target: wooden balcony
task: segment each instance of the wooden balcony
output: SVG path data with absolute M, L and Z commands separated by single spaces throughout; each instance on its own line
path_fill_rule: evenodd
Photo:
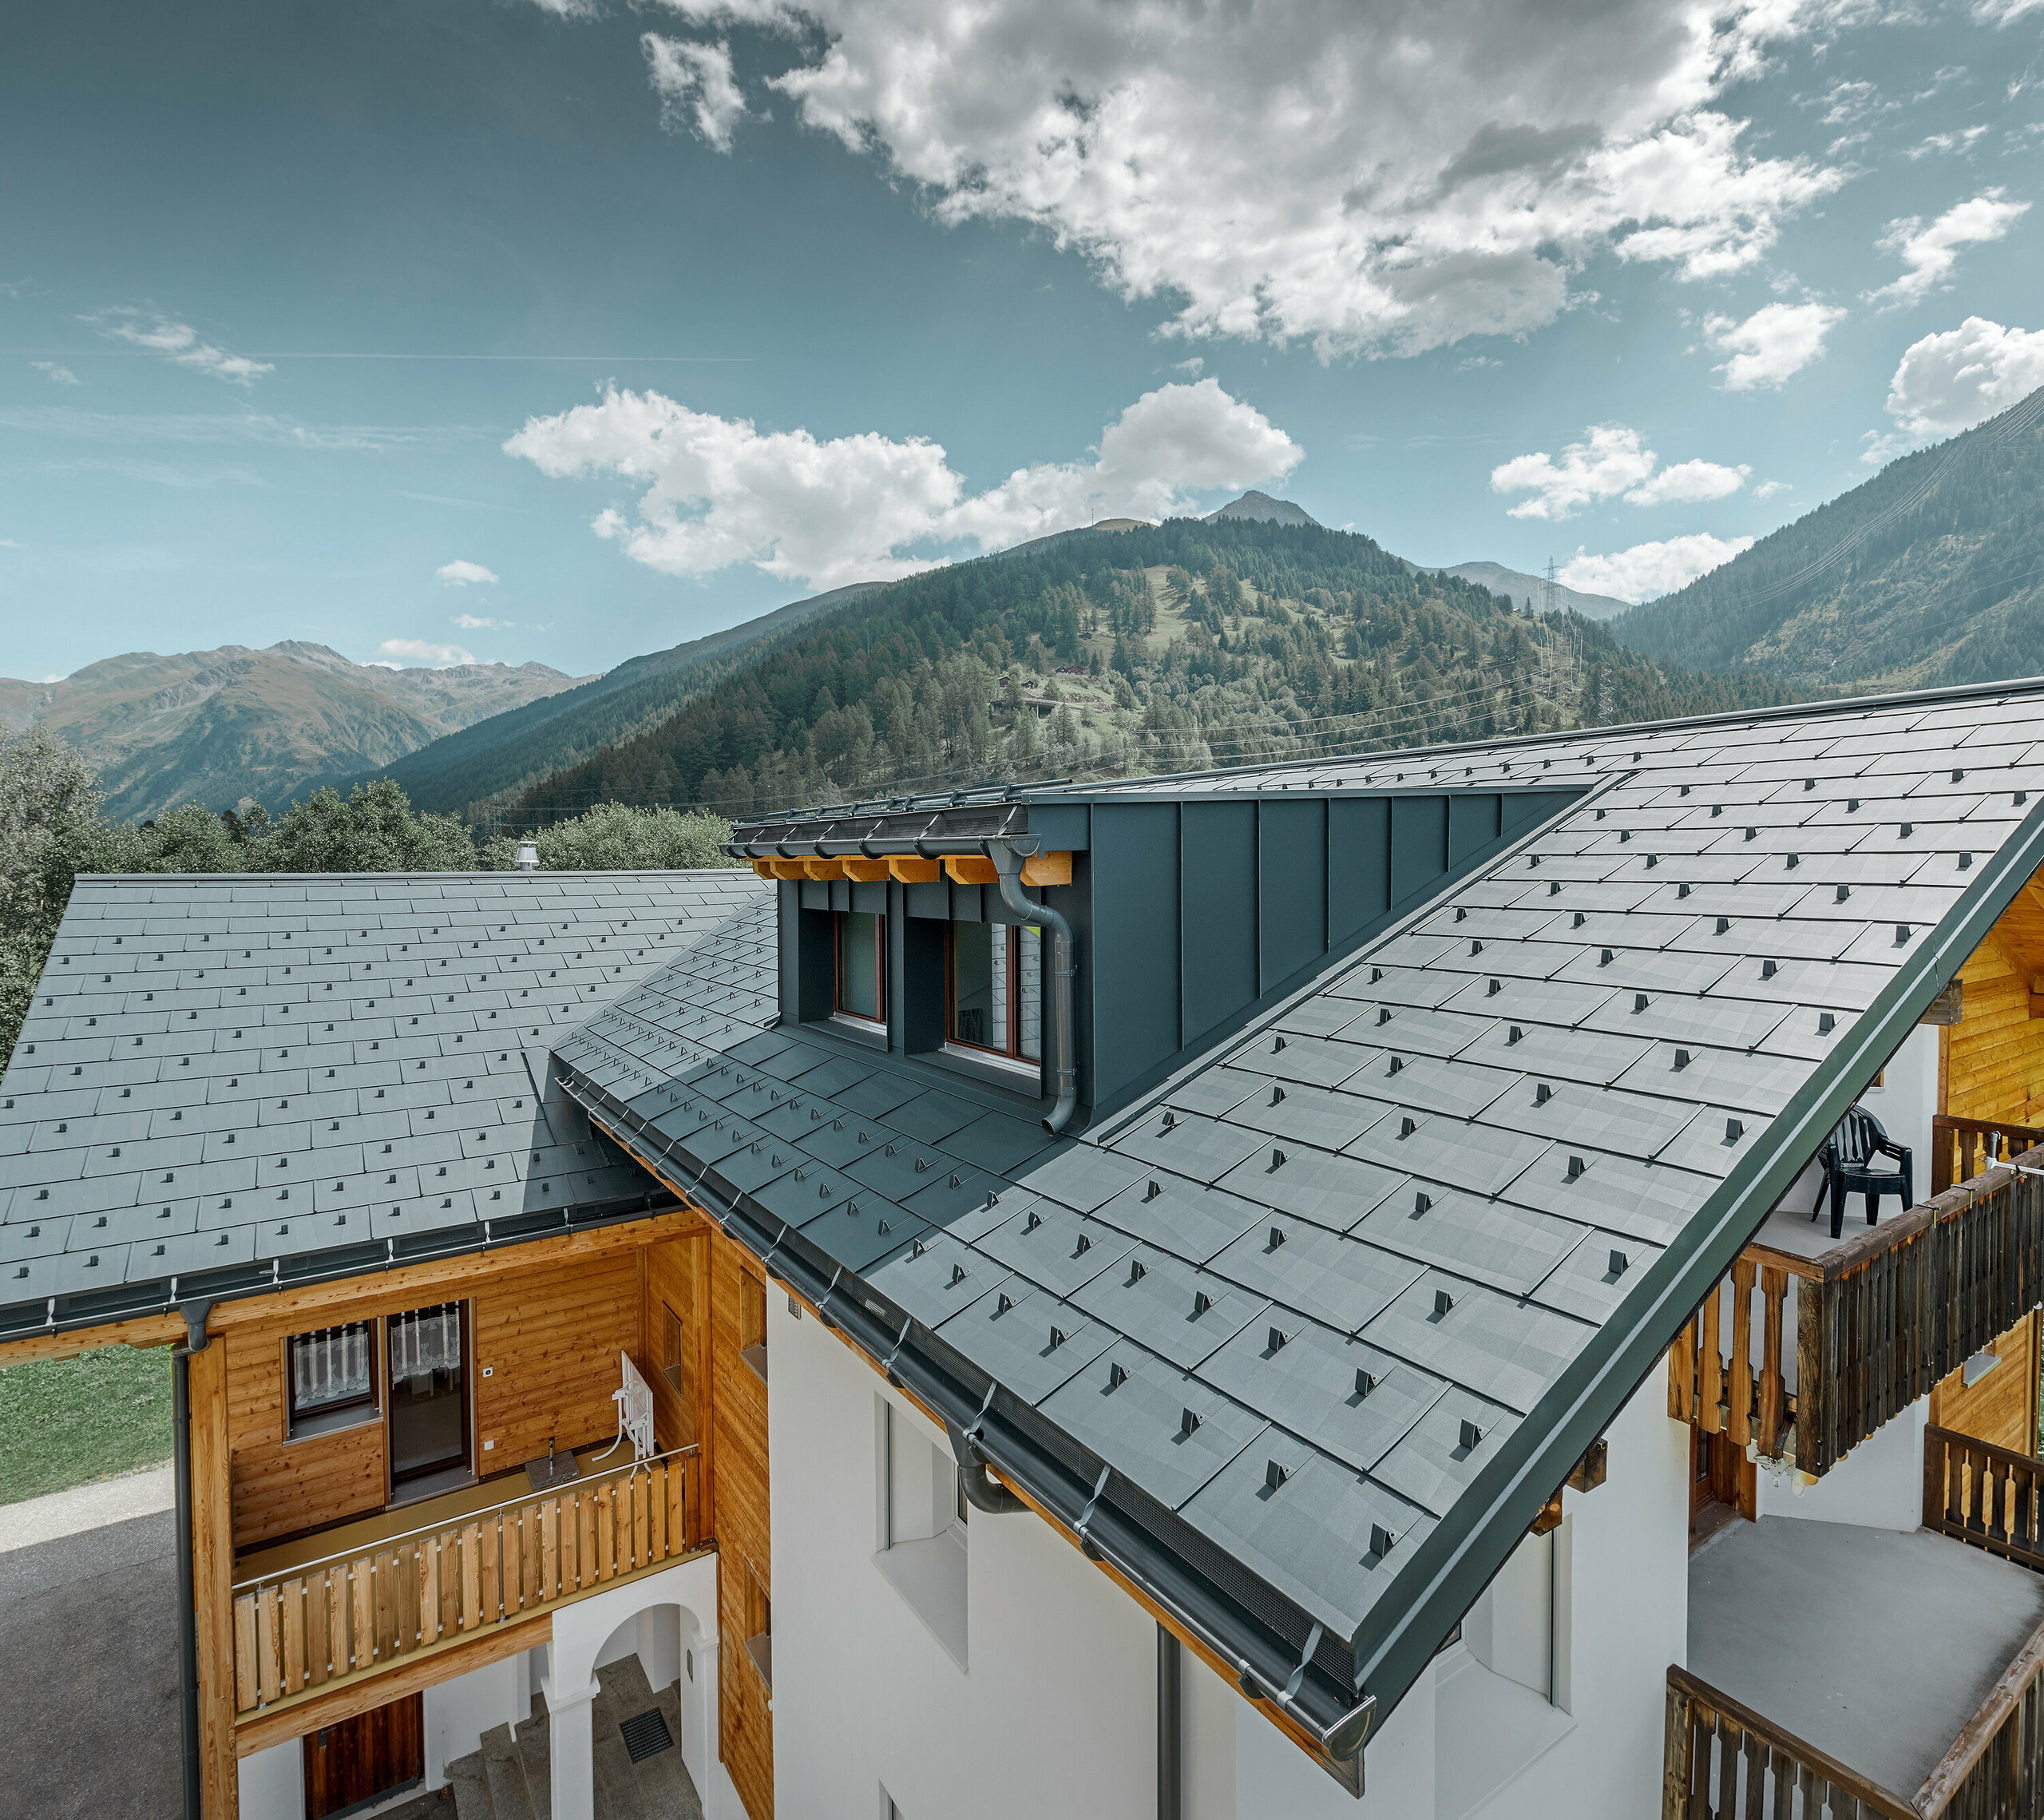
M 2044 1168 L 2044 1149 L 2030 1149 L 1949 1187 L 1905 1213 L 1884 1212 L 1876 1227 L 1851 1228 L 1834 1244 L 1827 1223 L 1794 1208 L 1773 1212 L 1676 1342 L 1670 1356 L 1669 1414 L 1814 1477 L 2017 1324 L 2044 1295 L 2044 1182 L 2015 1168 Z M 1951 1166 L 1957 1166 L 1969 1134 L 1983 1164 L 1988 1132 L 2037 1136 L 2024 1128 L 1939 1120 Z
M 1903 1533 L 1771 1517 L 1723 1530 L 1691 1559 L 1688 1664 L 1668 1673 L 1662 1820 L 2030 1820 L 2044 1809 L 2044 1727 L 2040 1727 L 2040 1674 L 2044 1674 L 2044 1581 L 2024 1569 L 1932 1533 Z
M 256 1557 L 233 1588 L 234 1685 L 237 1724 L 271 1715 L 347 1683 L 416 1663 L 695 1552 L 702 1544 L 699 1454 L 693 1445 L 580 1479 L 553 1493 L 517 1496 L 474 1510 L 438 1511 L 430 1521 L 396 1533 L 389 1513 Z

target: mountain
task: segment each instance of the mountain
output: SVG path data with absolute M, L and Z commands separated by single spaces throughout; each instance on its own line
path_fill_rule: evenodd
M 1529 611 L 1539 612 L 1566 609 L 1590 620 L 1606 621 L 1630 610 L 1633 603 L 1613 597 L 1587 593 L 1491 562 L 1470 562 L 1451 567 L 1445 572 L 1495 593 L 1510 595 L 1515 605 Z M 1551 606 L 1546 591 L 1551 586 Z
M 652 728 L 761 648 L 785 638 L 815 616 L 854 601 L 873 584 L 854 584 L 794 602 L 735 627 L 626 661 L 608 673 L 477 723 L 383 767 L 375 774 L 396 779 L 417 807 L 487 820 L 493 804 L 538 780 L 572 765 L 605 744 L 617 743 Z
M 110 816 L 140 820 L 189 800 L 224 808 L 249 795 L 276 807 L 324 782 L 370 770 L 477 721 L 572 686 L 576 680 L 545 665 L 469 664 L 434 670 L 358 665 L 324 645 L 290 640 L 261 650 L 237 645 L 168 656 L 141 651 L 110 658 L 45 684 L 0 679 L 0 720 L 10 732 L 42 725 L 82 753 L 97 771 Z
M 1210 523 L 1234 521 L 1269 522 L 1318 528 L 1317 521 L 1293 502 L 1278 500 L 1254 489 L 1207 515 L 1205 521 Z
M 757 643 L 677 712 L 532 785 L 506 811 L 519 826 L 561 819 L 604 801 L 711 808 L 721 814 L 1050 775 L 1100 776 L 1242 763 L 1777 702 L 1792 697 L 1767 678 L 1701 678 L 1625 650 L 1602 625 L 1567 613 L 1529 621 L 1468 581 L 1416 570 L 1366 537 L 1238 515 L 1075 533 L 877 586 L 773 644 Z
M 1690 668 L 1722 672 L 1762 671 L 1797 682 L 1886 688 L 1964 683 L 2037 673 L 2044 648 L 2044 388 L 2005 413 L 1939 446 L 1898 459 L 1872 479 L 1769 537 L 1678 592 L 1634 608 L 1610 625 L 1626 645 Z

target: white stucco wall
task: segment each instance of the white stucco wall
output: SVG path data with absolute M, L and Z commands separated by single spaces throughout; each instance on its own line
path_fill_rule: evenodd
M 301 1740 L 295 1739 L 239 1759 L 237 1768 L 240 1814 L 244 1820 L 303 1820 L 304 1811 L 304 1774 Z

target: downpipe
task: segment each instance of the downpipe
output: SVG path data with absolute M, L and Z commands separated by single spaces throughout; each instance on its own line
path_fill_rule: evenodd
M 1050 1114 L 1042 1120 L 1045 1129 L 1053 1136 L 1064 1132 L 1076 1108 L 1075 1072 L 1073 1057 L 1074 982 L 1075 970 L 1072 931 L 1068 918 L 1048 904 L 1033 902 L 1024 894 L 1020 878 L 1023 862 L 1040 851 L 1040 843 L 1032 837 L 984 843 L 984 853 L 995 866 L 1003 903 L 1024 922 L 1045 926 L 1052 934 L 1055 1025 L 1055 1055 L 1059 1096 Z
M 1157 1626 L 1157 1820 L 1181 1820 L 1182 1802 L 1181 1699 L 1182 1647 L 1176 1636 L 1160 1623 Z
M 210 1343 L 205 1326 L 212 1303 L 200 1300 L 181 1308 L 188 1325 L 187 1342 L 171 1348 L 173 1381 L 175 1556 L 178 1617 L 181 1778 L 184 1820 L 204 1820 L 201 1788 L 190 1426 L 189 1357 Z

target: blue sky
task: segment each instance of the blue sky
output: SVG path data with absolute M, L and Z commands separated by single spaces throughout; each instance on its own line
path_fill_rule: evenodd
M 1866 478 L 1887 454 L 1963 427 L 2044 383 L 2038 199 L 2044 140 L 2044 0 L 1923 5 L 1778 0 L 1711 13 L 1618 0 L 1569 10 L 1436 0 L 1204 9 L 1085 0 L 990 0 L 968 14 L 933 0 L 412 1 L 339 8 L 81 4 L 10 17 L 0 85 L 0 673 L 41 679 L 125 651 L 317 640 L 358 660 L 539 660 L 577 674 L 705 632 L 842 580 L 897 573 L 1107 513 L 1206 507 L 1254 483 L 1424 563 L 1562 561 L 1579 586 L 1650 595 Z

